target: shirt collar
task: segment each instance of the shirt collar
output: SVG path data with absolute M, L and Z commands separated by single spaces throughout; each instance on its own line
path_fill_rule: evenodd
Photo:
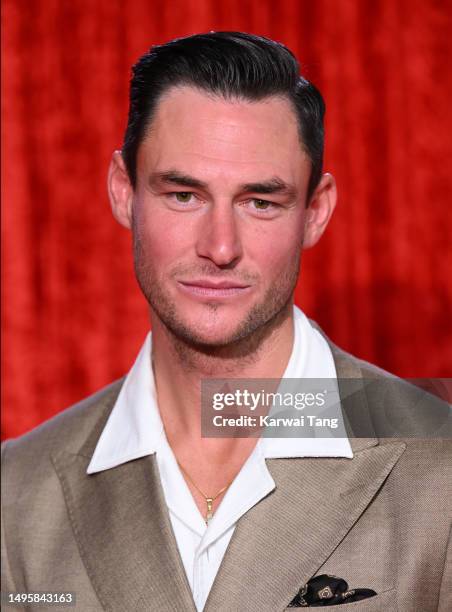
M 339 420 L 343 424 L 343 419 L 337 383 L 337 374 L 334 359 L 328 343 L 318 330 L 313 327 L 306 316 L 298 307 L 294 305 L 294 341 L 292 353 L 282 378 L 291 379 L 311 379 L 328 381 L 327 385 L 329 392 L 335 393 L 338 399 L 337 407 Z M 353 458 L 353 453 L 348 438 L 335 437 L 327 431 L 322 438 L 309 437 L 291 438 L 262 438 L 259 445 L 265 458 L 314 457 L 342 457 Z M 342 426 L 341 430 L 346 431 Z
M 163 426 L 157 406 L 157 399 L 151 360 L 152 338 L 149 332 L 132 368 L 127 376 L 96 446 L 95 450 L 87 470 L 89 474 L 112 468 L 124 463 L 156 452 L 163 430 Z
M 153 372 L 151 363 L 152 335 L 149 333 L 123 385 L 110 415 L 99 439 L 87 470 L 88 474 L 94 473 L 109 469 L 138 458 L 155 453 L 161 441 L 164 431 L 158 408 Z M 292 352 L 283 377 L 296 379 L 303 378 L 332 379 L 336 380 L 337 376 L 333 357 L 328 344 L 319 332 L 311 326 L 308 319 L 300 309 L 294 306 L 294 342 Z M 259 443 L 259 450 L 265 458 L 304 457 L 354 457 L 348 438 L 332 438 L 262 438 Z

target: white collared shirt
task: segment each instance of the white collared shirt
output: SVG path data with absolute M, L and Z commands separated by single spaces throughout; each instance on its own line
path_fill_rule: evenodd
M 100 437 L 87 470 L 89 474 L 109 469 L 131 460 L 156 453 L 161 481 L 176 541 L 197 609 L 202 611 L 238 520 L 250 509 L 275 488 L 275 483 L 266 466 L 266 459 L 289 457 L 354 457 L 348 438 L 261 438 L 225 494 L 212 519 L 207 526 L 196 505 L 167 440 L 159 413 L 151 361 L 152 340 L 150 332 L 122 387 L 112 411 Z M 311 324 L 301 310 L 294 306 L 294 345 L 283 378 L 337 379 L 334 360 L 327 342 Z

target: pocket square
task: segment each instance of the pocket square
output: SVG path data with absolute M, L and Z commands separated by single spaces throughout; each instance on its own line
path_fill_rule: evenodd
M 342 604 L 350 603 L 371 597 L 377 594 L 374 590 L 366 588 L 361 588 L 349 589 L 347 582 L 343 579 L 335 576 L 323 574 L 312 578 L 304 585 L 302 586 L 297 594 L 290 603 L 288 607 L 317 607 Z

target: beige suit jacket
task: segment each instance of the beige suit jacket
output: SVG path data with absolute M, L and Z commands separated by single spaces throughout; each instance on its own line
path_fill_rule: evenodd
M 277 488 L 242 517 L 238 523 L 205 606 L 205 612 L 277 612 L 285 610 L 302 585 L 315 575 L 330 574 L 346 579 L 350 588 L 372 588 L 378 595 L 359 602 L 330 606 L 331 610 L 341 607 L 343 612 L 363 611 L 444 612 L 452 609 L 451 558 L 450 540 L 452 485 L 452 451 L 450 439 L 387 438 L 370 435 L 365 438 L 350 437 L 355 458 L 303 458 L 266 460 Z M 148 456 L 93 475 L 85 473 L 100 434 L 123 382 L 118 381 L 24 436 L 3 445 L 2 591 L 71 591 L 76 593 L 76 610 L 195 612 L 195 607 L 174 538 L 154 456 Z M 341 399 L 349 433 L 385 429 L 383 414 L 408 419 L 414 393 L 406 383 L 392 378 L 391 390 L 380 397 L 366 388 Z M 385 381 L 387 375 L 331 345 L 339 377 Z

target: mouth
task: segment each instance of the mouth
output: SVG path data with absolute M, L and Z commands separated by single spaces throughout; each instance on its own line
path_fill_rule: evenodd
M 207 279 L 196 279 L 188 281 L 178 281 L 178 285 L 183 292 L 196 297 L 206 298 L 223 298 L 239 296 L 249 291 L 251 287 L 238 281 L 222 280 L 223 281 Z

